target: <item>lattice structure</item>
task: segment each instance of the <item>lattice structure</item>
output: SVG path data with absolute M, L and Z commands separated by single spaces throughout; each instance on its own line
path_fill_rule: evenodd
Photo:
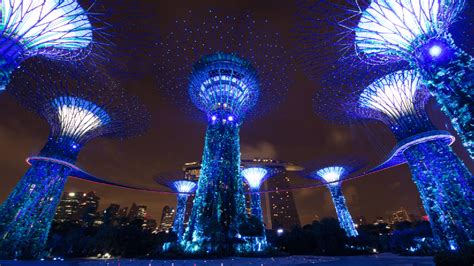
M 91 71 L 76 71 L 66 65 L 56 66 L 39 64 L 34 67 L 25 69 L 14 77 L 9 91 L 21 104 L 42 116 L 50 125 L 50 134 L 46 144 L 35 161 L 31 161 L 31 167 L 19 182 L 7 199 L 0 207 L 0 258 L 37 258 L 43 256 L 43 251 L 54 214 L 68 176 L 73 170 L 75 161 L 83 145 L 92 138 L 103 136 L 123 138 L 141 133 L 147 128 L 148 117 L 144 106 L 140 104 L 137 98 L 129 96 L 112 82 L 97 72 Z M 43 78 L 38 78 L 33 73 L 41 74 Z
M 239 130 L 244 120 L 249 117 L 266 113 L 275 106 L 278 101 L 282 100 L 289 81 L 287 74 L 289 70 L 288 57 L 284 48 L 280 45 L 278 33 L 270 32 L 265 27 L 267 21 L 256 21 L 250 16 L 234 17 L 229 15 L 221 16 L 216 12 L 210 11 L 202 21 L 196 21 L 197 16 L 190 12 L 188 18 L 177 20 L 173 32 L 163 37 L 161 44 L 159 73 L 158 77 L 165 90 L 170 91 L 173 98 L 178 99 L 186 109 L 193 104 L 206 114 L 208 123 L 199 182 L 188 226 L 181 243 L 186 252 L 199 253 L 235 253 L 239 250 L 234 244 L 243 240 L 239 238 L 239 228 L 246 218 L 244 193 L 240 165 L 240 145 Z M 187 90 L 182 85 L 188 84 Z

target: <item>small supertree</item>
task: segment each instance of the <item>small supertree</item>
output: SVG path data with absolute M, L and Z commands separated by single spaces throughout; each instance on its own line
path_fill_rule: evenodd
M 21 104 L 43 117 L 50 124 L 50 132 L 47 143 L 37 156 L 29 160 L 31 166 L 0 208 L 0 258 L 34 258 L 41 257 L 55 211 L 68 176 L 75 168 L 74 164 L 82 148 L 89 140 L 100 136 L 124 138 L 143 132 L 147 124 L 147 114 L 143 105 L 134 97 L 130 97 L 114 83 L 95 71 L 74 71 L 70 66 L 62 65 L 58 66 L 38 64 L 32 69 L 26 69 L 14 76 L 11 86 L 8 90 Z M 44 78 L 38 78 L 32 73 L 37 73 Z
M 436 129 L 429 119 L 425 109 L 430 96 L 429 92 L 423 84 L 419 75 L 414 70 L 401 70 L 384 76 L 363 87 L 362 91 L 357 90 L 358 85 L 356 81 L 351 86 L 356 92 L 337 97 L 340 104 L 335 104 L 335 109 L 340 108 L 345 117 L 374 119 L 381 121 L 390 127 L 398 142 L 396 147 L 387 161 L 382 166 L 389 166 L 393 162 L 400 163 L 407 162 L 412 173 L 412 177 L 419 190 L 420 196 L 431 223 L 434 236 L 441 247 L 447 249 L 456 249 L 467 241 L 472 238 L 473 218 L 473 180 L 472 175 L 461 160 L 457 157 L 449 146 L 454 139 L 448 132 Z M 355 75 L 352 79 L 359 79 Z M 320 107 L 321 112 L 324 107 Z
M 189 195 L 195 190 L 196 186 L 196 182 L 191 181 L 187 180 L 178 180 L 173 182 L 174 190 L 178 192 L 177 197 L 177 205 L 176 212 L 173 224 L 173 229 L 176 233 L 179 241 L 181 242 L 184 231 L 184 224 L 186 209 L 186 205 Z
M 260 188 L 265 179 L 271 177 L 271 172 L 265 168 L 259 167 L 250 167 L 242 170 L 242 175 L 247 183 L 250 189 L 251 195 L 250 194 L 251 199 L 250 203 L 251 211 L 251 215 L 259 220 L 263 229 L 265 228 L 263 224 L 263 214 L 261 205 Z M 266 236 L 264 229 L 260 237 L 252 241 L 250 250 L 255 251 L 261 251 L 265 249 L 267 245 Z
M 266 33 L 269 28 L 257 28 L 268 22 L 257 23 L 252 17 L 247 15 L 242 17 L 220 16 L 210 10 L 209 16 L 200 22 L 194 20 L 198 15 L 177 21 L 176 30 L 163 37 L 160 53 L 162 66 L 159 70 L 160 83 L 175 97 L 182 92 L 188 92 L 187 99 L 182 97 L 183 106 L 190 106 L 189 97 L 193 104 L 205 113 L 208 122 L 199 181 L 189 222 L 181 244 L 187 252 L 198 253 L 234 253 L 239 250 L 235 244 L 241 243 L 239 228 L 246 218 L 245 211 L 245 200 L 241 172 L 239 129 L 250 113 L 260 115 L 275 105 L 274 99 L 281 100 L 288 84 L 286 73 L 289 70 L 285 51 L 282 46 L 278 45 L 279 37 L 277 33 Z M 188 83 L 187 90 L 182 87 Z
M 427 88 L 441 107 L 442 111 L 449 117 L 463 144 L 474 159 L 474 137 L 472 105 L 474 104 L 473 93 L 474 58 L 468 54 L 455 44 L 449 32 L 451 26 L 465 10 L 465 1 L 435 0 L 374 0 L 372 1 L 347 1 L 347 4 L 332 4 L 328 13 L 338 13 L 341 8 L 343 15 L 335 16 L 329 20 L 320 19 L 314 17 L 311 24 L 304 23 L 307 27 L 301 29 L 307 43 L 313 43 L 317 38 L 311 38 L 312 28 L 320 28 L 320 38 L 326 38 L 334 41 L 333 46 L 340 46 L 346 57 L 357 56 L 359 60 L 371 64 L 384 64 L 396 62 L 407 62 L 411 67 L 419 72 Z M 337 25 L 329 38 L 327 20 Z M 312 12 L 316 12 L 319 0 L 317 4 L 305 5 Z
M 359 235 L 356 229 L 351 215 L 347 207 L 345 199 L 341 188 L 342 180 L 351 173 L 351 168 L 347 166 L 330 166 L 315 171 L 310 174 L 311 177 L 321 179 L 326 185 L 330 192 L 336 211 L 340 226 L 346 233 L 347 237 L 355 237 Z
M 9 81 L 11 73 L 25 60 L 33 56 L 40 55 L 53 59 L 70 61 L 82 59 L 90 53 L 91 46 L 100 42 L 93 36 L 95 31 L 100 29 L 92 25 L 93 14 L 83 7 L 75 0 L 5 0 L 0 3 L 1 8 L 0 37 L 0 91 L 4 90 Z
M 242 170 L 242 175 L 246 181 L 249 187 L 252 194 L 251 197 L 251 214 L 256 217 L 263 222 L 263 215 L 261 205 L 261 201 L 259 191 L 261 186 L 265 179 L 269 177 L 269 172 L 267 169 L 259 167 L 250 167 Z

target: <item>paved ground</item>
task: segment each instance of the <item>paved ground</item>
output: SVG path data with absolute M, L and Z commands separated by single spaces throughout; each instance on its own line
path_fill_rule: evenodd
M 0 261 L 0 266 L 6 266 L 15 265 L 28 266 L 32 265 L 37 266 L 102 266 L 187 266 L 198 266 L 202 265 L 211 266 L 237 266 L 244 265 L 267 266 L 296 265 L 303 266 L 316 265 L 339 266 L 341 265 L 358 266 L 425 266 L 434 265 L 432 257 L 403 257 L 392 254 L 378 254 L 380 255 L 364 256 L 332 257 L 310 256 L 297 256 L 274 258 L 233 258 L 213 260 L 176 260 L 172 261 L 160 260 L 131 260 L 127 259 L 115 260 L 74 260 L 61 262 L 45 261 L 16 261 Z

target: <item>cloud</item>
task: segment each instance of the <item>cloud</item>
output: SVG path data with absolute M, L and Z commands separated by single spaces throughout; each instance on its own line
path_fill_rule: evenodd
M 272 158 L 270 159 L 276 158 L 277 154 L 275 147 L 271 143 L 263 141 L 256 144 L 255 146 L 243 144 L 241 148 L 242 154 L 242 159 L 264 158 Z

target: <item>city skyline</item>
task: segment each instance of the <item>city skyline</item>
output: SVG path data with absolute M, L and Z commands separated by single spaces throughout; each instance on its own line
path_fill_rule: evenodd
M 94 214 L 92 218 L 103 221 L 105 215 L 112 209 L 112 216 L 119 218 L 124 218 L 130 221 L 137 219 L 156 222 L 156 231 L 161 232 L 166 231 L 172 228 L 177 204 L 165 205 L 158 216 L 153 216 L 146 211 L 149 206 L 134 202 L 130 205 L 121 205 L 113 202 L 107 205 L 101 203 L 101 197 L 93 191 L 86 192 L 78 191 L 64 191 L 54 217 L 54 221 L 58 223 L 67 222 L 77 222 L 82 223 L 84 220 L 84 216 L 78 216 L 78 214 L 86 214 L 90 215 Z M 415 210 L 415 212 L 408 212 L 404 206 L 400 206 L 392 210 L 387 210 L 386 214 L 377 216 L 369 220 L 365 215 L 354 217 L 354 223 L 360 225 L 375 224 L 379 222 L 390 224 L 406 221 L 414 222 L 419 221 L 428 221 L 425 213 L 420 210 Z M 310 224 L 313 221 L 319 221 L 326 218 L 333 218 L 337 219 L 337 216 L 320 217 L 316 214 L 314 219 L 310 222 L 305 224 Z M 293 228 L 273 227 L 267 225 L 266 229 L 273 230 L 281 229 L 290 230 Z M 142 215 L 134 216 L 134 206 L 137 210 L 143 209 Z M 271 217 L 267 211 L 264 211 L 264 221 L 268 221 Z M 250 201 L 246 201 L 247 207 L 250 208 Z M 95 207 L 89 209 L 84 208 L 92 205 Z M 102 223 L 92 223 L 97 227 Z M 304 224 L 295 224 L 295 226 L 303 226 Z M 70 205 L 64 208 L 65 203 Z M 71 199 L 73 202 L 71 207 Z

